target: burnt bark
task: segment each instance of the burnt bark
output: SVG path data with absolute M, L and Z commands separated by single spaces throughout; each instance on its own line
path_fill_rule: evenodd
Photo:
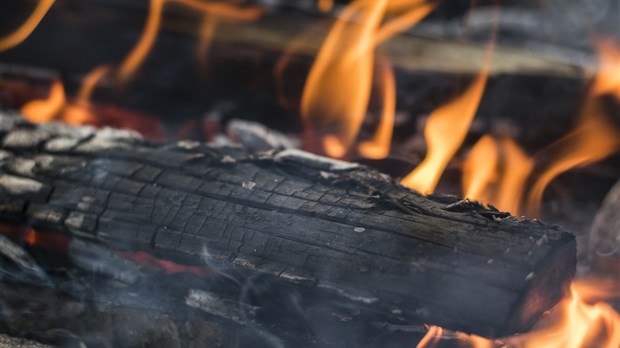
M 562 297 L 575 272 L 575 240 L 572 234 L 536 221 L 519 218 L 452 197 L 422 195 L 402 187 L 384 175 L 362 166 L 323 158 L 292 149 L 251 154 L 242 148 L 212 146 L 195 142 L 152 143 L 126 131 L 49 124 L 34 126 L 6 113 L 0 114 L 0 223 L 32 227 L 42 237 L 60 233 L 71 245 L 82 242 L 117 253 L 143 251 L 155 258 L 203 269 L 210 278 L 261 279 L 261 286 L 254 285 L 252 292 L 277 299 L 293 291 L 299 295 L 293 304 L 310 322 L 328 322 L 337 333 L 340 325 L 353 322 L 393 328 L 414 324 L 432 324 L 491 337 L 526 331 Z M 209 307 L 213 314 L 235 320 L 225 305 L 232 302 L 250 312 L 259 312 L 252 320 L 259 322 L 275 321 L 274 327 L 285 327 L 287 319 L 263 317 L 245 287 L 219 289 L 217 285 L 210 285 L 208 295 L 197 293 L 188 297 L 196 307 Z M 29 239 L 29 247 L 36 246 L 37 237 Z

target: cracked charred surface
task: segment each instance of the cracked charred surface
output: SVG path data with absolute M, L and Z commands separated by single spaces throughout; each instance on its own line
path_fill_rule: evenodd
M 560 300 L 575 271 L 575 241 L 572 235 L 555 227 L 481 207 L 476 203 L 445 196 L 424 196 L 398 185 L 385 176 L 366 167 L 316 156 L 294 149 L 252 154 L 241 148 L 211 146 L 194 142 L 150 143 L 131 132 L 52 124 L 33 126 L 6 112 L 0 114 L 0 222 L 35 228 L 42 237 L 47 233 L 63 234 L 70 242 L 84 241 L 119 253 L 140 251 L 162 260 L 207 269 L 213 277 L 233 277 L 238 280 L 260 277 L 275 291 L 261 296 L 277 296 L 294 290 L 301 297 L 294 305 L 309 313 L 311 308 L 320 308 L 320 312 L 344 322 L 404 325 L 428 323 L 487 336 L 505 335 L 530 329 L 542 313 Z M 229 288 L 218 295 L 244 306 L 253 306 L 242 285 L 236 292 Z M 268 316 L 258 313 L 255 320 L 269 322 Z

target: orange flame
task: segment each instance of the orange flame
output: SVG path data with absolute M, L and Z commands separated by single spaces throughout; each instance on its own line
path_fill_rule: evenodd
M 27 39 L 37 27 L 54 3 L 56 0 L 40 0 L 30 16 L 19 28 L 5 38 L 0 38 L 0 52 L 10 49 L 18 45 Z
M 256 7 L 238 8 L 232 5 L 221 3 L 212 3 L 202 2 L 198 0 L 151 0 L 147 20 L 142 36 L 131 52 L 122 63 L 118 72 L 118 77 L 121 82 L 127 82 L 139 67 L 151 50 L 153 46 L 161 25 L 162 16 L 164 5 L 168 3 L 176 3 L 197 11 L 208 13 L 226 18 L 241 20 L 253 20 L 259 17 L 263 11 L 261 7 Z
M 425 336 L 420 341 L 416 346 L 416 348 L 425 348 L 434 347 L 440 340 L 443 334 L 443 328 L 436 326 L 430 326 Z
M 571 287 L 570 294 L 559 303 L 544 317 L 536 328 L 531 332 L 494 341 L 474 335 L 469 335 L 462 333 L 456 333 L 463 347 L 484 348 L 502 347 L 511 348 L 616 348 L 620 346 L 620 315 L 610 306 L 603 302 L 598 302 L 591 305 L 588 301 L 588 296 L 593 299 L 592 294 L 603 294 L 595 287 L 600 283 L 588 281 L 575 281 Z M 432 338 L 438 337 L 437 330 L 431 327 L 426 335 L 417 347 L 431 348 L 436 346 L 438 340 L 431 342 Z M 616 281 L 615 298 L 619 295 Z
M 374 38 L 375 45 L 381 44 L 397 34 L 417 23 L 429 14 L 435 8 L 435 4 L 429 3 L 425 3 L 426 0 L 416 0 L 407 2 L 407 6 L 415 6 L 412 9 L 387 22 L 379 29 Z
M 377 159 L 381 159 L 386 157 L 390 151 L 393 129 L 396 104 L 396 84 L 393 70 L 391 65 L 387 58 L 383 58 L 383 64 L 380 65 L 381 69 L 381 79 L 380 84 L 382 88 L 382 94 L 383 103 L 381 120 L 374 136 L 372 140 L 360 144 L 358 150 L 360 154 L 368 158 Z
M 94 123 L 95 118 L 91 111 L 90 99 L 93 91 L 97 84 L 102 79 L 108 74 L 110 70 L 108 66 L 99 66 L 89 73 L 84 79 L 76 99 L 74 103 L 67 105 L 62 115 L 62 119 L 65 123 L 79 125 L 79 124 Z
M 332 157 L 342 157 L 353 142 L 357 134 L 364 116 L 370 95 L 374 57 L 374 46 L 372 40 L 374 33 L 378 29 L 386 7 L 387 0 L 369 1 L 357 0 L 346 7 L 341 16 L 336 22 L 320 50 L 308 76 L 302 97 L 301 106 L 302 119 L 311 132 L 317 122 L 322 128 L 331 127 L 340 130 L 338 135 L 331 134 L 325 137 L 323 144 L 325 152 Z
M 320 50 L 306 80 L 301 102 L 302 119 L 307 129 L 306 138 L 307 142 L 313 138 L 315 129 L 329 132 L 322 140 L 322 147 L 326 154 L 333 157 L 343 157 L 354 142 L 366 112 L 371 92 L 374 60 L 374 47 L 406 27 L 414 24 L 431 11 L 413 10 L 415 16 L 407 14 L 386 23 L 384 27 L 380 27 L 390 2 L 386 0 L 371 1 L 356 0 L 346 7 L 332 28 Z
M 491 203 L 501 210 L 510 212 L 514 215 L 520 214 L 520 204 L 523 190 L 527 179 L 533 168 L 533 162 L 513 140 L 507 137 L 498 143 L 491 137 L 487 135 L 480 139 L 472 149 L 463 166 L 463 191 L 465 197 L 487 203 Z
M 51 87 L 48 98 L 43 100 L 34 100 L 23 105 L 20 111 L 25 118 L 31 122 L 36 123 L 42 123 L 51 121 L 60 113 L 66 101 L 64 89 L 62 83 L 59 81 L 55 81 Z
M 321 12 L 328 12 L 332 10 L 334 3 L 333 5 L 333 0 L 318 0 L 318 7 Z
M 448 162 L 454 155 L 464 140 L 482 97 L 485 89 L 494 48 L 494 39 L 488 46 L 484 64 L 480 73 L 463 95 L 437 109 L 429 116 L 424 133 L 428 148 L 426 157 L 414 170 L 401 181 L 403 185 L 427 195 L 431 193 L 435 188 Z
M 520 204 L 526 182 L 534 166 L 533 160 L 510 138 L 504 138 L 501 143 L 504 157 L 504 167 L 503 174 L 500 180 L 499 189 L 497 196 L 492 202 L 501 210 L 509 212 L 513 215 L 520 215 Z
M 485 194 L 485 190 L 489 184 L 495 180 L 497 176 L 497 169 L 499 153 L 496 141 L 490 135 L 485 135 L 473 146 L 463 166 L 463 173 L 462 182 L 464 189 L 464 197 L 471 199 L 489 202 L 489 197 Z
M 582 111 L 578 128 L 540 153 L 540 157 L 544 158 L 551 155 L 555 155 L 552 161 L 540 175 L 534 184 L 528 196 L 528 204 L 532 214 L 536 213 L 539 209 L 544 191 L 551 181 L 559 175 L 573 168 L 587 165 L 599 161 L 620 150 L 620 130 L 607 120 L 605 109 L 600 97 L 605 94 L 610 94 L 620 98 L 620 48 L 609 41 L 603 41 L 599 46 L 600 67 Z

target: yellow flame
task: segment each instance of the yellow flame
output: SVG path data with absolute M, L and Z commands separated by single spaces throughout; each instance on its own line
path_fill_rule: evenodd
M 318 0 L 318 7 L 321 12 L 328 12 L 332 10 L 334 3 L 333 5 L 333 0 Z
M 65 103 L 65 94 L 63 86 L 60 81 L 55 81 L 51 87 L 49 95 L 47 99 L 31 101 L 22 106 L 20 112 L 28 121 L 35 123 L 42 123 L 51 121 L 60 113 Z
M 534 161 L 511 139 L 507 137 L 502 140 L 503 161 L 504 165 L 503 173 L 500 179 L 499 189 L 496 198 L 492 201 L 500 210 L 509 212 L 513 215 L 520 215 L 520 205 L 526 181 L 534 167 Z
M 40 0 L 29 18 L 15 31 L 6 37 L 0 39 L 0 52 L 10 49 L 18 45 L 28 38 L 40 23 L 55 1 L 53 0 Z
M 359 0 L 348 5 L 333 27 L 320 50 L 308 76 L 301 101 L 301 114 L 307 129 L 312 133 L 316 125 L 323 129 L 332 127 L 340 131 L 337 135 L 331 134 L 325 137 L 323 144 L 325 153 L 333 157 L 342 157 L 353 142 L 357 134 L 365 113 L 370 95 L 374 57 L 374 48 L 372 37 L 379 26 L 388 0 L 369 1 Z
M 491 136 L 485 135 L 473 146 L 463 166 L 463 172 L 462 181 L 464 189 L 464 197 L 474 200 L 486 202 L 490 201 L 485 189 L 497 178 L 497 170 L 499 154 L 497 143 Z
M 62 114 L 61 118 L 65 123 L 78 125 L 94 122 L 95 118 L 91 111 L 90 99 L 94 89 L 101 79 L 102 79 L 109 73 L 110 69 L 108 66 L 99 66 L 91 71 L 84 79 L 82 85 L 74 102 L 66 106 Z
M 372 73 L 375 59 L 374 54 L 375 47 L 395 34 L 414 24 L 430 12 L 433 6 L 427 5 L 421 9 L 417 8 L 381 25 L 391 2 L 384 0 L 373 1 L 365 0 L 356 0 L 346 7 L 333 26 L 322 46 L 310 71 L 304 87 L 301 103 L 302 119 L 306 128 L 306 145 L 313 140 L 317 130 L 328 133 L 322 139 L 321 150 L 331 157 L 341 157 L 345 155 L 356 138 L 367 109 L 372 87 Z M 381 129 L 380 133 L 387 133 L 384 129 L 387 125 Z M 383 74 L 382 79 L 390 79 Z M 386 123 L 391 123 L 387 118 Z M 423 1 L 419 0 L 415 4 Z
M 426 157 L 414 170 L 401 181 L 403 185 L 427 195 L 433 192 L 448 162 L 454 155 L 464 140 L 481 100 L 487 83 L 494 45 L 494 41 L 488 46 L 485 60 L 482 70 L 464 94 L 456 99 L 440 107 L 431 113 L 426 124 L 424 133 L 428 148 Z
M 160 29 L 163 10 L 164 6 L 168 3 L 176 3 L 194 10 L 200 11 L 206 14 L 208 13 L 225 18 L 241 20 L 253 20 L 259 17 L 263 12 L 262 8 L 258 7 L 237 8 L 236 6 L 222 3 L 210 3 L 197 0 L 151 0 L 147 20 L 142 36 L 130 53 L 121 64 L 118 73 L 118 80 L 126 83 L 139 67 L 153 47 L 155 40 Z
M 582 111 L 578 127 L 572 132 L 543 151 L 541 157 L 553 157 L 549 164 L 536 180 L 528 196 L 528 206 L 531 214 L 537 213 L 540 207 L 544 191 L 551 181 L 559 175 L 573 168 L 587 165 L 599 161 L 620 150 L 620 130 L 607 120 L 605 106 L 600 97 L 605 94 L 609 94 L 620 97 L 620 80 L 618 76 L 620 69 L 620 49 L 609 41 L 605 41 L 599 45 L 600 67 Z
M 435 347 L 440 340 L 443 335 L 443 328 L 436 326 L 429 326 L 426 334 L 425 335 L 416 346 L 416 348 L 428 348 Z
M 600 60 L 599 71 L 592 87 L 592 94 L 597 96 L 607 94 L 613 95 L 616 99 L 620 100 L 620 46 L 614 41 L 610 39 L 602 39 L 597 44 L 598 55 Z
M 375 45 L 381 44 L 397 34 L 403 31 L 417 23 L 429 14 L 435 8 L 435 4 L 427 3 L 419 0 L 410 3 L 416 7 L 387 22 L 379 29 L 374 38 L 375 42 Z
M 365 157 L 375 159 L 381 159 L 386 157 L 390 151 L 393 129 L 396 105 L 396 84 L 393 69 L 388 59 L 384 57 L 380 69 L 382 96 L 383 101 L 381 119 L 375 134 L 371 140 L 360 144 L 358 149 L 359 153 Z
M 535 214 L 539 209 L 544 191 L 551 181 L 561 174 L 573 168 L 587 165 L 600 160 L 612 154 L 620 149 L 620 132 L 611 124 L 604 119 L 599 117 L 592 117 L 582 122 L 580 127 L 548 148 L 546 151 L 552 153 L 556 154 L 544 172 L 542 172 L 533 185 L 528 197 L 528 208 L 531 209 L 531 213 Z

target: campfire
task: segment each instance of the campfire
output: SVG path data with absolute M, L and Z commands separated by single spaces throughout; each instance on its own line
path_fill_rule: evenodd
M 512 347 L 555 348 L 620 347 L 620 34 L 617 26 L 619 3 L 609 0 L 586 4 L 554 1 L 313 0 L 293 2 L 274 0 L 153 0 L 135 1 L 35 0 L 9 3 L 0 16 L 0 323 L 0 343 L 33 347 L 47 345 L 101 347 Z

